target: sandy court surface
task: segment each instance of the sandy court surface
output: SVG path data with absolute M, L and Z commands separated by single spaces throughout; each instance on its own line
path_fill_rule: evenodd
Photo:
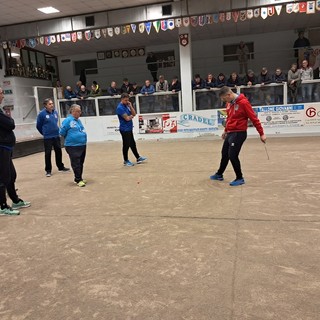
M 185 140 L 137 141 L 139 152 L 148 158 L 148 162 L 129 168 L 122 166 L 121 142 L 94 143 L 88 145 L 84 177 L 89 181 L 85 189 L 74 186 L 72 173 L 60 173 L 54 168 L 52 177 L 46 178 L 44 172 L 44 154 L 40 153 L 14 160 L 18 173 L 17 187 L 22 198 L 32 202 L 32 206 L 21 210 L 21 215 L 17 217 L 0 216 L 0 320 L 92 320 L 170 319 L 175 320 L 272 320 L 317 320 L 320 314 L 320 177 L 320 137 L 270 138 L 267 144 L 270 161 L 258 137 L 247 139 L 241 153 L 242 166 L 246 184 L 240 187 L 231 187 L 227 184 L 235 178 L 230 164 L 225 174 L 225 182 L 210 181 L 209 176 L 218 168 L 222 140 L 212 137 Z M 70 166 L 67 154 L 63 151 L 65 165 Z

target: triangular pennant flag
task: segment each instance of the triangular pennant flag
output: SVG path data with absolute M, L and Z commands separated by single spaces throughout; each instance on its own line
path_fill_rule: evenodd
M 231 12 L 226 12 L 226 21 L 230 21 L 232 17 L 232 16 Z
M 256 18 L 260 17 L 260 10 L 261 9 L 257 8 L 255 9 L 254 10 L 254 17 Z
M 134 34 L 136 31 L 136 24 L 131 24 L 131 29 Z
M 214 23 L 218 23 L 220 18 L 220 16 L 217 12 L 216 14 L 213 14 L 212 18 L 213 16 L 213 21 Z
M 120 35 L 121 31 L 120 27 L 116 27 L 114 28 L 114 32 L 116 35 Z
M 193 16 L 190 18 L 190 22 L 193 27 L 196 27 L 198 24 L 198 16 Z
M 61 39 L 59 33 L 56 37 L 57 42 L 60 43 Z
M 167 25 L 169 30 L 173 30 L 175 27 L 175 23 L 174 19 L 168 19 L 167 21 Z
M 299 5 L 299 12 L 302 13 L 306 13 L 307 7 L 307 3 L 305 2 L 300 2 Z
M 139 26 L 139 32 L 142 33 L 144 32 L 145 28 L 145 27 L 144 23 L 140 23 Z
M 3 41 L 2 44 L 3 49 L 7 49 L 8 47 L 8 45 L 6 41 Z
M 21 46 L 23 49 L 26 45 L 26 39 L 21 39 Z M 51 44 L 51 40 L 49 36 L 49 40 Z
M 246 10 L 241 10 L 240 13 L 240 21 L 245 21 L 246 20 L 246 16 L 247 12 Z
M 210 15 L 206 15 L 206 24 L 210 24 L 209 25 L 213 24 L 213 16 L 209 14 Z
M 253 10 L 252 9 L 248 9 L 247 12 L 247 19 L 252 19 L 253 17 Z
M 299 11 L 299 3 L 294 3 L 293 6 L 293 11 L 294 13 L 298 13 Z
M 126 26 L 121 26 L 121 34 L 123 34 L 123 35 L 127 33 Z
M 89 41 L 91 40 L 91 32 L 92 31 L 89 30 L 85 31 L 85 38 L 88 42 Z
M 51 42 L 50 36 L 46 36 L 45 39 L 45 45 L 48 46 L 52 43 Z M 22 47 L 23 49 L 23 46 Z
M 320 10 L 320 0 L 317 0 L 316 3 L 316 8 L 319 12 Z
M 277 5 L 276 4 L 275 9 L 277 13 L 277 15 L 280 15 L 282 9 L 282 5 Z
M 73 32 L 71 35 L 72 41 L 73 42 L 75 43 L 77 40 L 77 32 Z
M 70 33 L 66 33 L 65 36 L 65 41 L 70 42 L 71 40 L 71 34 Z
M 35 38 L 31 38 L 30 40 L 29 38 L 29 45 L 31 48 L 35 48 L 37 44 L 37 42 Z
M 99 29 L 97 29 L 94 31 L 94 35 L 97 40 L 101 38 L 101 30 Z
M 44 38 L 42 35 L 39 40 L 41 45 L 45 44 L 44 43 Z
M 224 12 L 219 14 L 219 18 L 220 22 L 223 22 L 221 23 L 225 22 L 225 13 Z
M 268 16 L 273 16 L 275 12 L 275 10 L 274 6 L 269 6 L 268 9 Z
M 200 16 L 199 17 L 199 22 L 198 20 L 199 26 L 204 26 L 206 22 L 206 16 L 204 15 Z
M 61 42 L 65 42 L 66 40 L 65 34 L 61 34 Z
M 286 5 L 286 11 L 289 15 L 290 14 L 293 12 L 293 5 L 294 4 L 290 3 Z
M 166 31 L 168 28 L 167 20 L 161 20 L 161 29 L 162 31 Z
M 176 28 L 180 28 L 182 25 L 182 19 L 180 18 L 176 18 L 175 21 L 175 26 Z
M 101 30 L 102 34 L 104 38 L 107 38 L 107 30 L 108 29 L 104 28 L 102 29 Z
M 56 41 L 56 36 L 55 35 L 51 35 L 50 38 L 51 43 L 55 43 Z
M 77 40 L 80 41 L 83 39 L 83 35 L 82 31 L 78 31 L 77 34 Z
M 315 1 L 308 1 L 307 4 L 307 9 L 306 13 L 309 14 L 314 14 L 315 12 Z
M 130 25 L 126 25 L 125 28 L 126 26 L 126 33 L 130 33 L 130 28 L 131 30 Z
M 152 22 L 145 22 L 145 28 L 148 35 L 150 34 L 152 24 L 150 23 Z
M 268 11 L 267 7 L 262 7 L 261 10 L 261 16 L 264 20 L 265 19 L 268 17 Z
M 190 24 L 190 18 L 188 17 L 184 17 L 183 20 L 183 26 L 188 27 Z
M 160 21 L 154 21 L 153 24 L 154 28 L 156 31 L 158 33 L 160 29 L 160 25 L 161 25 Z
M 108 35 L 109 37 L 113 37 L 114 34 L 113 29 L 114 28 L 107 28 Z
M 239 17 L 239 11 L 234 11 L 233 10 L 232 15 L 234 22 L 237 22 Z

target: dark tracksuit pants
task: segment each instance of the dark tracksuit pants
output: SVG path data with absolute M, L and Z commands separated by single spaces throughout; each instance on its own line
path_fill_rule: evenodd
M 234 132 L 228 133 L 224 141 L 221 153 L 222 153 L 222 156 L 219 169 L 218 168 L 217 174 L 222 175 L 227 167 L 229 160 L 230 160 L 236 175 L 236 179 L 242 179 L 243 177 L 241 169 L 241 166 L 239 158 L 239 154 L 242 146 L 247 137 L 247 131 L 242 131 L 240 132 Z
M 0 146 L 0 203 L 1 207 L 5 207 L 6 203 L 6 190 L 8 195 L 13 202 L 18 203 L 19 199 L 15 189 L 15 182 L 17 177 L 16 172 L 14 165 L 12 161 L 12 151 L 4 148 Z
M 73 169 L 74 175 L 74 181 L 78 183 L 82 180 L 83 168 L 84 163 L 86 154 L 86 145 L 82 145 L 84 146 L 66 146 L 65 149 L 69 156 L 72 169 Z
M 62 154 L 60 137 L 56 137 L 54 138 L 44 139 L 45 157 L 45 171 L 51 173 L 52 169 L 51 158 L 52 147 L 54 149 L 56 165 L 60 171 L 64 168 L 64 164 L 62 162 Z
M 123 157 L 124 161 L 128 161 L 128 151 L 130 147 L 132 151 L 137 160 L 140 156 L 137 150 L 136 145 L 132 131 L 120 131 L 122 137 L 123 145 L 122 151 L 123 153 Z

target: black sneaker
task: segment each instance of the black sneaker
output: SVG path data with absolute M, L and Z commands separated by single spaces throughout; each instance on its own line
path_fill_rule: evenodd
M 68 168 L 64 167 L 64 168 L 57 170 L 60 172 L 66 172 L 70 171 L 70 168 Z

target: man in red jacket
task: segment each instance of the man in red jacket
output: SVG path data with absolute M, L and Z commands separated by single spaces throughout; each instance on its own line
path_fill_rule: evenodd
M 230 186 L 238 186 L 244 184 L 245 182 L 242 174 L 240 161 L 238 157 L 242 146 L 247 137 L 248 118 L 250 119 L 260 135 L 261 142 L 266 143 L 266 137 L 260 122 L 246 97 L 242 94 L 239 95 L 233 92 L 230 88 L 225 86 L 221 90 L 219 95 L 222 101 L 226 103 L 227 119 L 225 127 L 225 130 L 222 135 L 222 139 L 224 139 L 222 150 L 222 156 L 219 169 L 214 175 L 210 176 L 210 180 L 217 180 L 221 181 L 224 180 L 223 174 L 230 160 L 236 175 L 236 179 L 230 183 Z

